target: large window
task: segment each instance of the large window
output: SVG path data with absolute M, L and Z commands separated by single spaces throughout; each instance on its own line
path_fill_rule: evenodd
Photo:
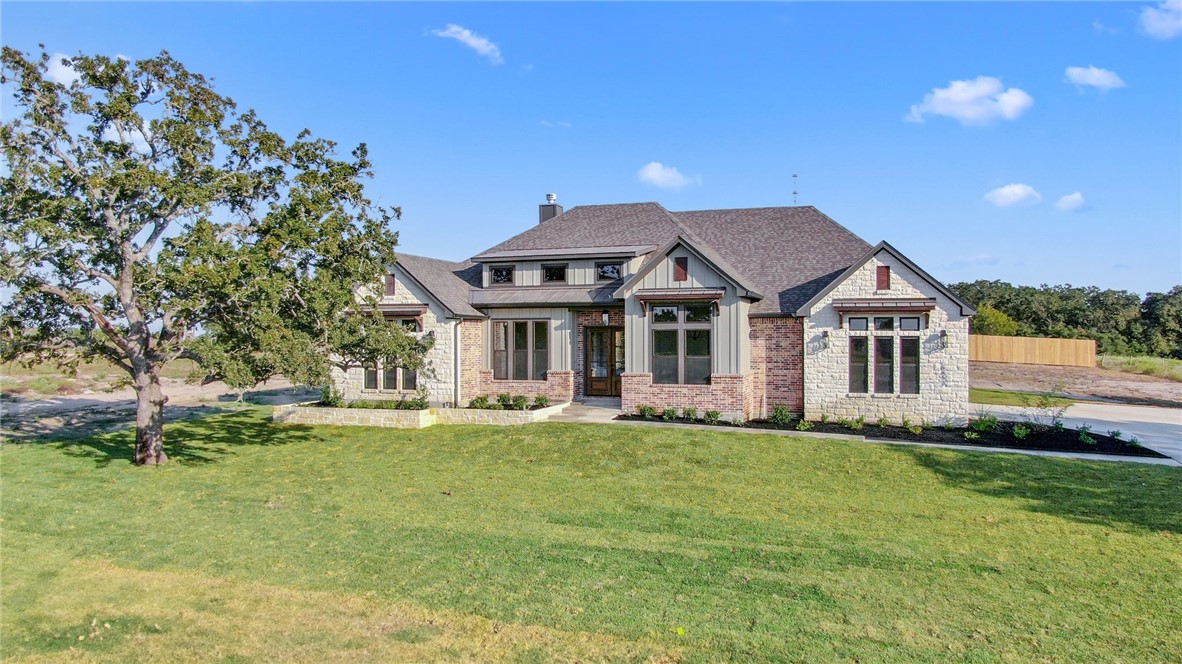
M 514 268 L 511 264 L 507 266 L 494 266 L 490 268 L 490 282 L 492 286 L 510 286 L 514 284 Z
M 920 394 L 921 339 L 917 333 L 926 327 L 925 320 L 917 316 L 876 316 L 872 317 L 851 317 L 846 319 L 846 327 L 850 331 L 849 344 L 849 365 L 848 390 L 850 394 L 868 394 L 872 389 L 875 394 Z
M 919 373 L 920 351 L 920 341 L 918 337 L 901 337 L 900 342 L 900 392 L 904 394 L 919 394 Z
M 596 264 L 597 280 L 602 281 L 612 281 L 618 279 L 622 276 L 622 263 L 618 262 L 602 262 Z
M 542 265 L 543 279 L 544 283 L 567 283 L 567 264 L 555 264 L 553 265 Z
M 893 393 L 894 389 L 894 337 L 880 336 L 874 338 L 875 353 L 874 372 L 875 393 Z
M 493 371 L 495 380 L 544 380 L 548 367 L 549 321 L 493 321 Z
M 850 337 L 849 393 L 865 393 L 869 391 L 868 337 Z
M 417 388 L 417 372 L 397 366 L 396 361 L 391 358 L 376 365 L 364 367 L 364 376 L 363 389 L 369 391 L 379 391 L 379 376 L 380 378 L 380 392 L 414 392 Z
M 708 384 L 711 371 L 712 304 L 689 304 L 685 305 L 658 305 L 652 307 L 652 371 L 654 384 Z

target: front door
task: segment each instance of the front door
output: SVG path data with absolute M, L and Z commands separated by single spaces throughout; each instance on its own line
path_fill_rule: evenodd
M 586 396 L 617 396 L 621 395 L 620 384 L 620 376 L 624 370 L 624 333 L 621 327 L 589 327 L 584 329 L 587 335 L 585 364 Z

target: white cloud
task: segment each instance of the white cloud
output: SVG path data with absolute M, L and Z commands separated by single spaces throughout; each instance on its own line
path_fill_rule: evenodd
M 1098 20 L 1094 20 L 1092 24 L 1093 29 L 1096 34 L 1115 34 L 1119 32 L 1117 28 L 1105 25 L 1105 24 Z
M 1059 198 L 1055 205 L 1058 210 L 1068 212 L 1080 211 L 1086 207 L 1087 203 L 1082 193 L 1077 191 Z
M 54 53 L 50 56 L 47 66 L 46 76 L 51 80 L 65 86 L 69 86 L 80 79 L 80 74 L 72 67 L 63 63 L 61 59 L 70 57 L 60 53 Z
M 1106 69 L 1091 66 L 1087 67 L 1066 67 L 1066 73 L 1067 81 L 1079 86 L 1090 86 L 1105 92 L 1111 89 L 1126 87 L 1126 83 L 1114 72 Z
M 952 117 L 965 125 L 987 125 L 998 119 L 1013 120 L 1019 117 L 1033 105 L 1033 98 L 1023 90 L 1016 88 L 1005 89 L 1001 81 L 995 77 L 981 76 L 974 79 L 951 81 L 947 88 L 936 88 L 924 96 L 922 103 L 911 106 L 910 112 L 904 117 L 905 121 L 922 123 L 927 115 Z
M 688 177 L 684 175 L 676 168 L 672 166 L 667 166 L 655 161 L 649 163 L 640 169 L 637 173 L 639 180 L 657 187 L 677 190 L 692 184 L 701 185 L 701 176 Z
M 504 63 L 499 47 L 485 37 L 475 34 L 471 30 L 455 24 L 448 24 L 444 30 L 432 30 L 432 34 L 441 37 L 454 39 L 474 50 L 478 54 L 487 58 L 496 66 Z
M 1157 7 L 1150 6 L 1142 7 L 1140 15 L 1140 28 L 1146 35 L 1158 39 L 1166 40 L 1174 38 L 1182 34 L 1182 0 L 1166 0 L 1157 5 Z
M 1029 185 L 1016 183 L 1011 183 L 993 190 L 984 195 L 985 200 L 998 207 L 1026 206 L 1036 204 L 1042 200 L 1041 195 Z
M 570 122 L 564 121 L 554 121 L 542 120 L 541 125 L 548 128 L 569 128 L 572 126 Z

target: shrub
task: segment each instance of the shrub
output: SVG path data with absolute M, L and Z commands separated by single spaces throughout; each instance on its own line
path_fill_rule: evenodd
M 924 427 L 920 425 L 913 425 L 906 427 L 908 431 L 914 435 L 918 436 L 922 435 L 923 431 L 924 431 Z
M 970 426 L 976 433 L 985 433 L 997 431 L 1000 426 L 1000 423 L 997 417 L 987 412 L 983 412 L 975 419 L 970 420 Z
M 490 404 L 489 397 L 486 395 L 480 395 L 471 400 L 468 405 L 468 408 L 479 409 L 487 409 Z
M 321 402 L 324 406 L 331 407 L 346 407 L 342 393 L 333 388 L 330 388 L 325 391 Z
M 1134 436 L 1127 441 L 1128 445 L 1135 447 L 1140 447 L 1141 445 L 1138 437 Z
M 550 398 L 545 395 L 536 395 L 534 399 L 534 405 L 537 407 L 542 408 L 546 407 L 550 405 Z
M 736 416 L 730 422 L 733 426 L 742 428 L 746 426 L 746 421 L 742 417 Z
M 506 393 L 502 393 L 497 395 L 497 401 L 504 409 L 508 409 L 512 407 L 513 403 L 513 398 L 511 394 Z
M 826 414 L 822 413 L 820 416 L 820 420 L 819 420 L 821 424 L 826 424 L 829 420 L 829 416 Z
M 912 429 L 912 424 L 909 419 L 904 415 L 901 420 L 901 424 L 903 428 L 908 429 Z
M 528 408 L 530 401 L 528 396 L 522 395 L 517 395 L 512 398 L 511 404 L 513 410 L 519 410 L 523 411 Z
M 881 428 L 886 428 L 890 426 L 890 420 L 884 416 L 877 419 L 877 425 Z
M 714 410 L 709 410 L 704 413 L 704 419 L 707 424 L 715 425 L 719 423 L 721 419 L 721 415 L 720 411 Z
M 795 429 L 799 431 L 807 431 L 813 428 L 813 425 L 807 421 L 802 419 L 797 422 Z
M 1092 445 L 1096 444 L 1096 440 L 1090 436 L 1091 427 L 1086 424 L 1082 424 L 1078 430 L 1078 438 L 1081 443 L 1088 445 Z
M 1107 432 L 1109 436 L 1118 441 L 1122 440 L 1123 434 L 1120 430 L 1111 430 Z
M 980 434 L 974 431 L 967 431 L 963 434 L 965 439 L 971 441 L 980 440 Z
M 864 416 L 860 416 L 853 420 L 847 420 L 844 422 L 844 426 L 849 429 L 855 431 L 859 431 L 864 428 L 865 420 Z
M 638 415 L 645 418 L 650 418 L 654 417 L 656 413 L 656 409 L 655 407 L 643 404 L 639 404 L 636 408 Z
M 669 421 L 677 419 L 677 409 L 672 407 L 663 409 L 661 417 L 665 420 Z
M 1012 427 L 1012 433 L 1015 439 L 1020 441 L 1025 439 L 1031 434 L 1031 428 L 1023 424 L 1017 424 Z
M 692 406 L 687 406 L 682 409 L 682 418 L 689 421 L 697 421 L 697 411 L 696 407 Z
M 769 420 L 775 424 L 785 426 L 791 423 L 793 418 L 789 407 L 781 404 L 782 405 L 774 405 Z
M 501 411 L 506 409 L 504 405 L 499 402 L 494 403 L 490 403 L 485 409 L 497 411 Z

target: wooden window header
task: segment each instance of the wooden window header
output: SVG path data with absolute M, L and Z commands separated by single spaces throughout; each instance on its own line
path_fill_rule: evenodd
M 891 274 L 891 267 L 884 265 L 879 265 L 876 269 L 876 289 L 880 291 L 890 290 Z

